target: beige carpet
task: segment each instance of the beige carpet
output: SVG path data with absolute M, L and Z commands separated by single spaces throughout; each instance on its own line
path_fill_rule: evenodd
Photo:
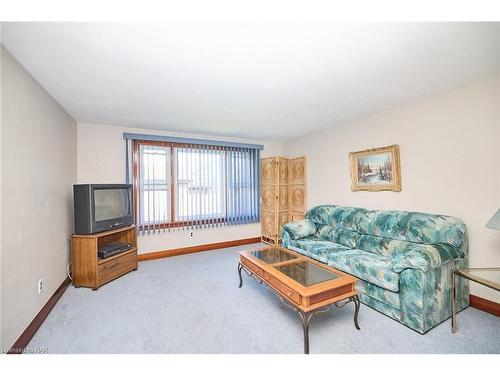
M 302 327 L 298 314 L 284 306 L 271 290 L 245 276 L 243 288 L 238 288 L 237 264 L 238 258 L 237 251 L 258 246 L 248 245 L 240 247 L 173 257 L 139 263 L 139 271 L 130 273 L 94 291 L 84 288 L 69 287 L 28 346 L 32 348 L 47 348 L 48 353 L 303 353 Z M 310 327 L 310 352 L 315 353 L 500 353 L 500 319 L 471 307 L 458 314 L 458 332 L 454 336 L 450 332 L 450 320 L 446 321 L 423 336 L 362 304 L 359 319 L 361 331 L 355 329 L 353 323 L 353 303 L 312 319 Z

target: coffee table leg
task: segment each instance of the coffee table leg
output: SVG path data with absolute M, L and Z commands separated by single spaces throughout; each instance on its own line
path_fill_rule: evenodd
M 358 316 L 360 305 L 360 301 L 358 296 L 357 295 L 353 297 L 353 300 L 355 304 L 354 322 L 355 326 L 357 330 L 361 330 L 360 329 L 358 322 Z
M 302 321 L 304 338 L 304 354 L 309 354 L 309 324 L 313 314 L 312 312 L 303 312 L 299 310 L 300 311 L 298 311 Z
M 241 272 L 243 267 L 241 263 L 238 263 L 238 267 L 239 283 L 239 288 L 243 287 L 242 286 L 243 281 L 242 278 Z

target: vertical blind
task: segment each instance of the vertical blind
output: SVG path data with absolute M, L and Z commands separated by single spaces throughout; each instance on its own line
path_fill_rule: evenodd
M 177 139 L 159 140 L 127 138 L 127 180 L 134 185 L 137 224 L 140 233 L 152 233 L 158 231 L 168 231 L 174 228 L 193 229 L 259 222 L 259 169 L 260 149 L 258 145 L 220 144 L 223 142 L 201 143 L 198 139 L 195 143 L 181 142 Z

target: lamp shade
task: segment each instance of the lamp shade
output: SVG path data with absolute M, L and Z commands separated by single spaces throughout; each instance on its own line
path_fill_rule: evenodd
M 486 223 L 486 227 L 490 228 L 491 229 L 500 230 L 500 209 L 498 209 L 491 219 Z

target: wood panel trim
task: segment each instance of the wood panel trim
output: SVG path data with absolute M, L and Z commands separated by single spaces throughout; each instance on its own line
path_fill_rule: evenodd
M 190 247 L 186 247 L 160 251 L 138 254 L 138 261 L 144 261 L 186 254 L 205 251 L 237 246 L 261 242 L 261 237 L 253 237 L 244 239 L 221 242 L 194 246 Z
M 485 299 L 481 297 L 473 295 L 470 295 L 470 306 L 475 308 L 497 316 L 500 316 L 500 303 L 499 303 Z
M 60 298 L 72 281 L 68 278 L 66 278 L 46 303 L 28 326 L 19 337 L 6 354 L 22 354 L 23 351 L 27 346 L 37 331 L 49 314 Z

